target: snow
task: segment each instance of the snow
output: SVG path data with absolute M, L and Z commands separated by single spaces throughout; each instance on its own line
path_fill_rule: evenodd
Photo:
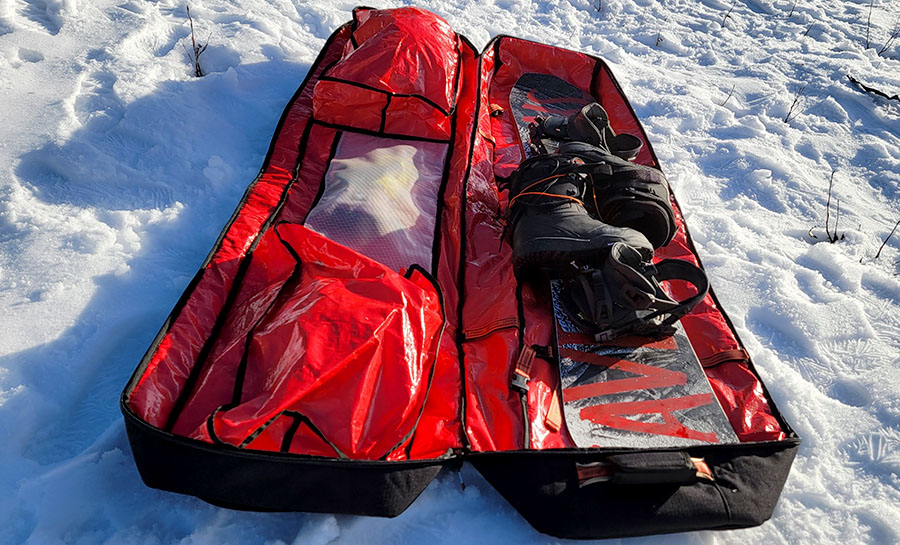
M 0 364 L 0 543 L 97 544 L 556 543 L 533 530 L 471 467 L 443 474 L 396 520 L 300 513 L 268 514 L 223 510 L 194 498 L 148 489 L 137 475 L 117 404 L 121 389 L 258 170 L 281 112 L 331 32 L 349 18 L 353 4 L 252 0 L 198 0 L 190 5 L 198 37 L 210 44 L 200 61 L 208 75 L 195 79 L 185 53 L 190 37 L 185 3 L 172 0 L 0 0 L 0 307 L 4 315 Z M 711 281 L 782 412 L 804 440 L 773 519 L 756 529 L 689 533 L 619 541 L 648 543 L 898 543 L 900 535 L 900 234 L 890 238 L 877 261 L 874 254 L 900 216 L 900 103 L 863 93 L 846 79 L 849 74 L 892 95 L 900 91 L 900 42 L 877 55 L 900 16 L 897 2 L 872 2 L 869 50 L 865 48 L 869 0 L 604 0 L 602 12 L 589 0 L 423 0 L 417 4 L 444 17 L 480 47 L 496 34 L 510 34 L 599 55 L 608 60 L 643 122 L 680 201 Z M 830 229 L 840 200 L 839 242 L 828 243 L 824 229 L 827 189 L 834 171 Z M 402 2 L 374 0 L 375 7 L 398 7 Z

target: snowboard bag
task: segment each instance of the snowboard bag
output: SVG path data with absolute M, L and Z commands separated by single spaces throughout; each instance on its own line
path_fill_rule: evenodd
M 334 31 L 282 115 L 261 170 L 126 385 L 120 403 L 136 465 L 147 486 L 196 496 L 216 505 L 249 510 L 323 512 L 393 517 L 403 512 L 441 470 L 468 461 L 539 531 L 563 538 L 598 538 L 759 525 L 770 517 L 800 442 L 773 402 L 712 290 L 680 324 L 733 431 L 728 441 L 713 438 L 672 446 L 615 444 L 575 445 L 564 418 L 550 283 L 516 278 L 505 228 L 508 200 L 506 179 L 526 155 L 523 125 L 541 104 L 566 103 L 572 112 L 593 101 L 606 108 L 613 131 L 637 136 L 643 144 L 635 162 L 660 168 L 647 136 L 607 64 L 597 57 L 508 36 L 496 37 L 480 52 L 438 16 L 412 6 L 389 10 L 356 8 L 351 21 Z M 677 204 L 673 199 L 678 231 L 656 256 L 700 263 Z M 665 434 L 684 434 L 678 410 L 661 406 L 627 418 L 668 423 Z M 557 98 L 546 89 L 561 81 L 578 92 Z

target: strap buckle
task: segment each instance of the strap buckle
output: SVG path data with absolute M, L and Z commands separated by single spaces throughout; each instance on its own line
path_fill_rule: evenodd
M 511 387 L 523 393 L 527 393 L 528 389 L 528 382 L 530 379 L 530 377 L 522 372 L 518 368 L 512 373 Z

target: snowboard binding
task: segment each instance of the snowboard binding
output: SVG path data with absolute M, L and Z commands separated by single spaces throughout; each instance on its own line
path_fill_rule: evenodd
M 510 177 L 510 226 L 512 230 L 513 261 L 517 271 L 540 269 L 559 281 L 563 311 L 579 329 L 593 333 L 600 342 L 624 335 L 662 337 L 674 334 L 676 322 L 704 299 L 709 287 L 704 271 L 688 262 L 674 259 L 652 264 L 653 251 L 671 242 L 677 230 L 668 181 L 659 169 L 632 162 L 641 150 L 642 140 L 630 134 L 616 134 L 610 126 L 608 114 L 598 103 L 589 104 L 569 117 L 552 115 L 529 125 L 531 154 Z M 685 280 L 697 290 L 696 295 L 677 302 L 659 286 L 665 280 Z
M 577 274 L 561 281 L 560 299 L 566 315 L 579 329 L 592 333 L 597 342 L 605 342 L 620 336 L 631 335 L 659 338 L 675 334 L 675 322 L 687 314 L 704 299 L 709 289 L 708 279 L 701 269 L 684 260 L 667 259 L 655 264 L 645 260 L 640 252 L 624 243 L 616 243 L 611 248 L 607 259 L 599 268 L 582 270 Z M 682 279 L 692 285 L 698 293 L 678 302 L 664 292 L 659 282 Z
M 547 138 L 559 141 L 572 141 L 583 142 L 602 149 L 627 161 L 635 160 L 643 144 L 639 138 L 630 134 L 616 134 L 610 126 L 608 114 L 602 106 L 595 102 L 585 106 L 578 112 L 568 117 L 558 116 L 549 116 L 538 121 L 538 135 L 540 139 Z

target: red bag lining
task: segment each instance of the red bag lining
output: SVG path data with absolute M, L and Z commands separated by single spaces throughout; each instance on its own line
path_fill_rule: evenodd
M 216 329 L 217 315 L 226 302 L 239 268 L 239 260 L 260 235 L 261 226 L 269 221 L 279 209 L 295 179 L 292 175 L 298 162 L 300 150 L 305 149 L 310 127 L 312 83 L 322 73 L 323 67 L 339 57 L 340 51 L 350 32 L 350 25 L 344 25 L 331 35 L 280 119 L 262 169 L 256 180 L 251 183 L 200 270 L 179 301 L 140 363 L 128 388 L 127 401 L 131 409 L 148 423 L 159 428 L 165 428 L 174 404 L 211 333 Z
M 461 41 L 445 21 L 419 8 L 400 8 L 391 12 L 367 9 L 354 11 L 354 29 L 351 42 L 345 45 L 341 59 L 329 66 L 316 84 L 313 101 L 317 119 L 336 127 L 351 127 L 387 135 L 401 135 L 434 139 L 448 139 L 452 130 L 451 116 L 456 107 L 462 63 Z M 349 102 L 354 108 L 345 107 Z
M 440 233 L 433 265 L 450 307 L 458 310 L 450 315 L 435 367 L 434 385 L 419 421 L 432 439 L 411 446 L 411 457 L 435 457 L 461 444 L 476 450 L 505 450 L 526 447 L 543 449 L 571 446 L 564 428 L 556 432 L 545 426 L 559 378 L 549 362 L 535 358 L 527 406 L 529 429 L 525 430 L 520 401 L 509 388 L 509 376 L 522 345 L 553 345 L 544 299 L 529 292 L 492 308 L 487 301 L 506 301 L 518 291 L 510 272 L 508 243 L 498 244 L 506 198 L 497 192 L 491 169 L 499 175 L 521 159 L 517 130 L 506 132 L 508 125 L 490 115 L 488 90 L 496 92 L 494 75 L 507 65 L 565 60 L 565 52 L 511 38 L 501 38 L 480 57 L 481 99 L 472 94 L 472 67 L 477 61 L 472 51 L 459 56 L 454 85 L 460 92 L 457 103 L 467 121 L 451 130 L 445 177 L 440 199 L 443 206 L 435 229 Z M 131 408 L 150 424 L 161 427 L 189 376 L 206 334 L 218 328 L 217 314 L 240 290 L 242 271 L 253 254 L 260 225 L 273 221 L 272 210 L 282 219 L 301 222 L 314 203 L 334 148 L 336 128 L 320 122 L 310 122 L 312 86 L 304 84 L 284 116 L 261 177 L 252 185 L 204 268 L 151 352 L 145 358 L 127 397 Z M 743 440 L 763 440 L 785 437 L 760 381 L 746 361 L 728 359 L 707 370 L 724 407 L 733 407 L 732 423 L 752 407 L 751 426 L 743 431 Z M 610 109 L 614 127 L 623 132 L 631 119 L 644 139 L 643 131 L 612 76 L 590 56 L 568 52 L 589 66 L 591 89 L 622 103 Z M 309 74 L 308 82 L 321 75 L 323 62 L 333 64 L 349 36 L 346 27 L 335 33 Z M 248 445 L 264 440 L 273 426 L 293 428 L 297 438 L 316 435 L 297 415 L 273 419 Z M 718 316 L 728 334 L 732 327 L 711 298 L 695 316 Z M 305 153 L 296 170 L 288 165 L 300 148 Z M 493 67 L 494 55 L 506 55 L 506 63 Z M 650 158 L 642 161 L 656 163 L 649 146 L 644 147 Z M 689 238 L 683 250 L 693 256 Z M 723 359 L 713 351 L 702 357 Z M 459 298 L 456 286 L 470 295 Z M 466 434 L 461 433 L 460 418 L 466 425 Z M 527 430 L 531 445 L 522 443 Z M 702 342 L 697 343 L 698 356 L 703 352 Z M 464 333 L 453 332 L 458 323 Z M 490 127 L 490 134 L 484 134 L 482 127 Z M 721 349 L 719 340 L 710 346 Z M 518 47 L 521 53 L 507 53 Z
M 367 84 L 351 80 L 341 79 L 330 75 L 327 73 L 320 76 L 319 81 L 324 81 L 338 83 L 356 87 L 384 95 L 389 98 L 413 98 L 422 101 L 446 116 L 452 115 L 450 111 L 441 106 L 426 96 L 420 94 L 408 93 L 399 93 L 377 88 Z M 458 82 L 459 74 L 458 68 L 454 77 L 456 82 Z

